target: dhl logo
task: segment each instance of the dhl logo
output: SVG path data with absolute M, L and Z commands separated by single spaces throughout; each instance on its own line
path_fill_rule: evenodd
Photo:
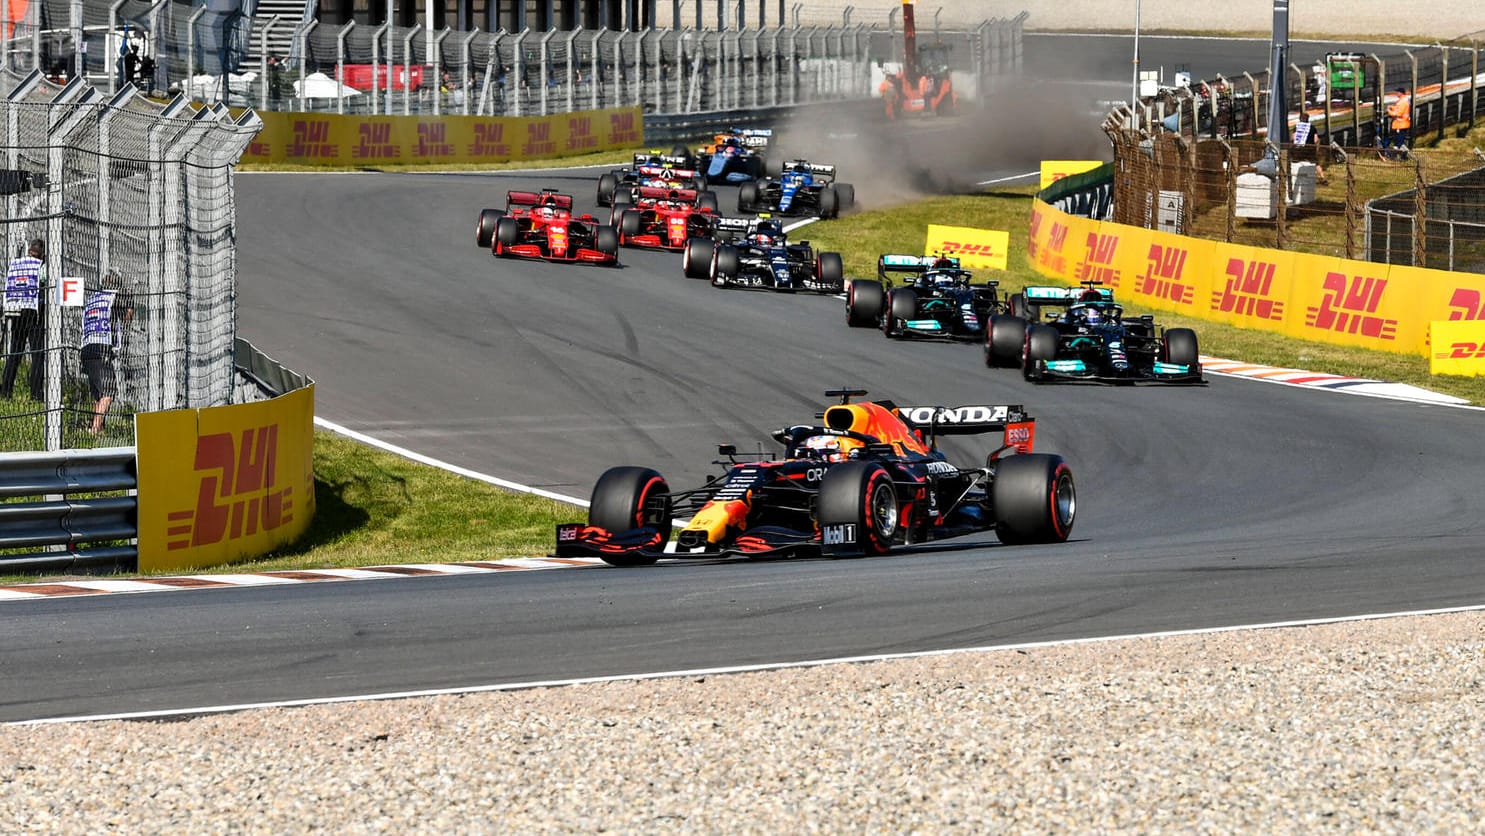
M 1119 241 L 1119 236 L 1099 233 L 1089 233 L 1086 238 L 1085 255 L 1083 262 L 1078 266 L 1075 277 L 1077 282 L 1098 281 L 1114 289 L 1119 287 L 1121 277 L 1118 269 L 1113 265 Z
M 1306 326 L 1338 333 L 1357 334 L 1372 338 L 1390 340 L 1396 339 L 1397 321 L 1375 315 L 1388 281 L 1374 277 L 1360 276 L 1349 277 L 1343 273 L 1329 272 L 1323 283 L 1324 295 L 1320 305 L 1306 309 Z
M 248 144 L 247 156 L 256 157 L 266 157 L 271 156 L 272 144 L 264 141 L 254 141 Z
M 1054 221 L 1048 235 L 1046 249 L 1038 251 L 1036 258 L 1036 263 L 1055 275 L 1061 275 L 1065 274 L 1066 260 L 1064 250 L 1069 230 L 1066 224 Z
M 1153 244 L 1149 249 L 1145 274 L 1141 277 L 1138 292 L 1157 298 L 1164 299 L 1183 305 L 1190 305 L 1194 297 L 1194 286 L 1184 283 L 1182 277 L 1188 254 L 1184 248 Z
M 242 431 L 240 447 L 230 432 L 198 437 L 193 468 L 200 476 L 197 502 L 194 509 L 168 513 L 167 550 L 209 545 L 275 529 L 292 521 L 292 485 L 275 490 L 277 453 L 278 424 Z
M 610 142 L 617 145 L 638 143 L 642 138 L 641 133 L 636 115 L 632 112 L 610 114 Z
M 378 122 L 376 123 L 364 123 L 358 126 L 358 142 L 353 151 L 353 159 L 392 159 L 401 157 L 401 148 L 392 143 L 392 125 L 388 122 Z
M 1000 255 L 992 244 L 961 243 L 946 239 L 941 245 L 941 249 L 947 254 L 962 256 L 995 256 Z
M 1485 319 L 1485 303 L 1479 290 L 1471 288 L 1456 288 L 1453 292 L 1449 304 L 1450 310 L 1449 321 Z
M 1227 279 L 1222 289 L 1213 291 L 1211 310 L 1268 320 L 1279 321 L 1283 319 L 1284 301 L 1269 298 L 1277 268 L 1275 263 L 1229 258 L 1226 268 Z
M 286 152 L 288 157 L 302 159 L 332 159 L 340 157 L 337 145 L 329 141 L 330 125 L 327 120 L 312 120 L 300 119 L 294 121 L 292 128 L 293 138 Z
M 1485 343 L 1479 343 L 1468 341 L 1453 342 L 1447 350 L 1435 352 L 1435 359 L 1446 360 L 1458 360 L 1485 359 Z
M 423 158 L 435 158 L 452 156 L 454 152 L 453 145 L 446 140 L 447 126 L 445 122 L 435 122 L 423 123 L 419 122 L 418 127 L 418 155 Z
M 481 157 L 485 156 L 502 157 L 510 157 L 510 145 L 504 141 L 504 124 L 500 123 L 474 124 L 474 131 L 475 141 L 468 146 L 468 152 L 470 156 Z
M 1028 261 L 1034 264 L 1038 263 L 1038 244 L 1039 232 L 1043 216 L 1038 205 L 1034 210 L 1030 219 L 1027 249 Z
M 557 144 L 551 140 L 551 123 L 547 121 L 539 121 L 527 124 L 527 140 L 522 149 L 523 156 L 555 153 Z
M 598 144 L 598 137 L 592 133 L 592 116 L 576 116 L 568 118 L 568 139 L 566 144 L 567 150 L 575 150 L 596 148 Z

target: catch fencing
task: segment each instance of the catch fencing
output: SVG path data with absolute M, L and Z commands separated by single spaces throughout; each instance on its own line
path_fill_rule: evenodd
M 1286 81 L 1318 140 L 1297 146 L 1289 142 L 1297 115 L 1284 128 L 1282 141 L 1270 143 L 1264 119 L 1267 109 L 1267 74 L 1245 74 L 1241 83 L 1223 78 L 1163 91 L 1137 109 L 1119 108 L 1103 123 L 1114 147 L 1115 185 L 1109 221 L 1210 239 L 1384 263 L 1485 273 L 1485 224 L 1480 201 L 1482 151 L 1448 139 L 1466 134 L 1480 120 L 1479 97 L 1485 82 L 1474 42 L 1411 50 L 1399 55 L 1367 57 L 1355 89 L 1316 89 L 1313 76 L 1294 66 Z M 1378 148 L 1385 133 L 1385 106 L 1396 87 L 1407 87 L 1413 102 L 1412 150 L 1405 153 Z
M 94 85 L 113 91 L 122 81 L 121 44 L 143 44 L 136 84 L 157 93 L 184 92 L 190 99 L 264 110 L 358 114 L 525 116 L 639 106 L 647 113 L 672 114 L 774 107 L 872 96 L 881 77 L 880 63 L 902 61 L 902 38 L 892 24 L 851 24 L 847 13 L 839 24 L 710 30 L 698 29 L 499 31 L 493 33 L 351 23 L 331 25 L 272 16 L 223 15 L 184 0 L 116 0 L 112 5 L 78 4 L 77 20 L 47 29 L 25 22 L 0 49 L 12 66 L 26 71 L 38 66 L 57 80 L 83 72 Z M 986 20 L 971 28 L 920 34 L 919 43 L 946 43 L 957 86 L 971 101 L 1020 69 L 1024 13 L 1014 18 Z
M 79 80 L 58 88 L 35 71 L 22 78 L 0 72 L 0 122 L 6 129 L 0 209 L 0 250 L 7 261 L 23 254 L 33 239 L 46 243 L 41 352 L 15 351 L 15 342 L 5 342 L 6 364 L 16 366 L 16 383 L 9 400 L 0 400 L 0 450 L 56 450 L 133 444 L 132 413 L 230 403 L 234 387 L 235 208 L 231 170 L 261 124 L 251 111 L 236 119 L 221 104 L 194 109 L 181 97 L 163 106 L 141 97 L 131 85 L 109 96 Z M 116 325 L 120 336 L 97 382 L 116 396 L 99 433 L 92 433 L 97 399 L 81 366 L 82 306 L 112 276 L 117 277 Z M 28 387 L 32 363 L 43 369 L 38 392 Z M 58 304 L 69 287 L 82 289 L 67 305 Z

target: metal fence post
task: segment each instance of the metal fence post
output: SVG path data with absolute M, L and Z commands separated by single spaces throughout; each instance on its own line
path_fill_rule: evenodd
M 444 54 L 443 43 L 452 30 L 446 27 L 428 40 L 431 48 L 427 58 L 432 68 L 434 76 L 433 94 L 434 108 L 434 115 L 442 115 L 442 99 L 445 94 L 443 85 L 444 63 L 443 58 Z
M 106 35 L 111 36 L 117 31 L 118 11 L 128 0 L 115 0 L 110 5 L 108 11 L 108 26 Z M 116 73 L 109 72 L 108 93 L 111 95 L 117 91 L 118 85 L 118 77 Z M 4 22 L 0 20 L 0 27 L 4 26 Z M 80 66 L 78 74 L 82 74 Z
M 355 20 L 351 20 L 341 27 L 337 35 L 336 87 L 337 97 L 337 113 L 344 114 L 345 110 L 344 104 L 346 98 L 343 93 L 345 74 L 344 70 L 346 53 L 345 44 L 346 39 L 350 32 L 356 25 Z
M 1412 158 L 1415 168 L 1414 206 L 1412 247 L 1413 251 L 1413 265 L 1419 267 L 1427 267 L 1427 184 L 1424 171 L 1425 167 L 1424 159 L 1413 154 Z
M 633 80 L 633 96 L 635 104 L 642 106 L 645 104 L 645 40 L 654 31 L 647 29 L 637 33 L 637 46 L 635 57 Z
M 591 66 L 589 76 L 589 81 L 591 97 L 591 109 L 596 110 L 600 109 L 600 88 L 602 81 L 602 77 L 600 73 L 601 62 L 600 55 L 601 38 L 607 28 L 599 28 L 593 35 L 590 45 Z
M 522 86 L 526 77 L 523 45 L 532 30 L 524 29 L 515 36 L 511 78 L 507 78 L 508 101 L 515 103 L 513 107 L 508 108 L 510 113 L 515 116 L 521 116 L 523 112 L 523 97 Z
M 564 47 L 567 55 L 566 68 L 566 111 L 571 112 L 575 111 L 574 100 L 576 89 L 576 78 L 579 64 L 577 52 L 575 46 L 575 41 L 583 29 L 579 28 L 571 31 L 566 39 Z
M 164 298 L 165 266 L 163 254 L 165 249 L 163 224 L 165 197 L 163 162 L 168 133 L 181 131 L 180 119 L 190 114 L 189 98 L 179 93 L 162 111 L 160 120 L 150 127 L 148 135 L 147 202 L 146 288 L 150 304 L 145 307 L 147 350 L 147 410 L 156 411 L 166 408 L 163 396 L 166 371 L 162 328 L 163 306 L 155 302 Z
M 297 91 L 298 109 L 302 111 L 310 109 L 306 106 L 306 99 L 307 85 L 305 81 L 306 76 L 307 54 L 306 44 L 310 32 L 317 27 L 319 21 L 316 19 L 308 21 L 300 27 L 297 36 L 298 72 L 299 83 Z
M 195 101 L 195 66 L 196 24 L 200 17 L 208 10 L 203 6 L 189 17 L 187 25 L 187 70 L 185 82 L 185 89 L 187 97 L 190 101 Z
M 260 29 L 259 34 L 260 65 L 259 72 L 260 96 L 260 109 L 267 111 L 268 109 L 271 92 L 270 88 L 271 80 L 267 65 L 268 57 L 268 34 L 280 21 L 280 15 L 272 15 Z
M 1441 54 L 1441 64 L 1442 68 L 1440 90 L 1440 115 L 1437 141 L 1441 142 L 1444 138 L 1445 129 L 1447 121 L 1448 100 L 1449 62 L 1449 49 L 1441 45 L 1436 45 Z
M 411 115 L 411 93 L 413 78 L 412 68 L 413 64 L 412 44 L 417 34 L 422 28 L 422 24 L 416 24 L 407 31 L 403 41 L 404 68 L 403 116 Z M 390 79 L 389 81 L 389 97 L 390 95 Z
M 113 223 L 112 196 L 113 175 L 110 171 L 100 173 L 97 184 L 98 196 L 97 224 L 102 231 L 98 236 L 97 264 L 100 272 L 112 268 L 111 249 L 112 236 L 106 233 Z M 126 83 L 101 109 L 98 119 L 98 157 L 102 165 L 111 167 L 113 155 L 112 129 L 113 119 L 130 101 L 138 93 L 133 83 Z

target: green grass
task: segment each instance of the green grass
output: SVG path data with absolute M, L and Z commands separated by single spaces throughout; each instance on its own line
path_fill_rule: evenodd
M 255 561 L 205 571 L 245 572 L 408 563 L 437 563 L 541 555 L 551 551 L 554 523 L 584 519 L 584 509 L 500 489 L 407 460 L 322 431 L 316 435 L 315 464 L 318 513 L 306 537 L 293 547 Z M 843 219 L 808 226 L 808 237 L 821 249 L 843 252 L 848 276 L 873 276 L 879 252 L 921 252 L 924 226 L 932 221 L 1009 231 L 1012 246 L 1007 270 L 995 277 L 1010 291 L 1049 281 L 1029 267 L 1024 250 L 1033 191 L 1030 187 L 977 195 L 936 197 L 889 209 L 862 212 Z M 1430 377 L 1426 359 L 1315 343 L 1162 313 L 1157 320 L 1167 326 L 1191 326 L 1199 331 L 1203 353 L 1235 359 L 1411 383 L 1485 404 L 1485 379 Z M 9 576 L 0 582 L 11 583 L 40 580 L 37 576 Z

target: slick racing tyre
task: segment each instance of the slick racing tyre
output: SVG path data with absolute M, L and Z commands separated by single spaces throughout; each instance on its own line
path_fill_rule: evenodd
M 519 223 L 515 218 L 503 217 L 497 220 L 495 229 L 496 255 L 506 254 L 501 251 L 515 244 L 519 241 L 520 231 Z
M 823 535 L 829 527 L 854 526 L 856 548 L 845 551 L 842 556 L 886 554 L 897 536 L 902 522 L 895 487 L 889 474 L 879 463 L 868 461 L 849 461 L 831 466 L 821 482 L 817 505 L 819 524 Z
M 1058 331 L 1049 325 L 1041 324 L 1033 324 L 1026 330 L 1024 347 L 1022 353 L 1022 368 L 1025 379 L 1035 381 L 1043 378 L 1043 369 L 1038 364 L 1055 359 L 1059 341 Z
M 628 239 L 640 233 L 643 219 L 640 210 L 624 210 L 619 217 L 618 229 L 620 236 L 619 243 L 629 243 Z
M 743 182 L 739 187 L 737 207 L 740 214 L 747 214 L 755 212 L 758 208 L 759 190 L 757 184 L 753 182 Z
M 711 263 L 710 275 L 713 285 L 721 287 L 736 277 L 740 268 L 740 260 L 737 250 L 729 245 L 722 245 L 715 248 Z
M 1067 539 L 1073 525 L 1076 511 L 1075 487 L 1071 470 L 1061 456 L 1046 454 L 1018 454 L 996 460 L 991 493 L 997 536 L 1001 542 L 1008 545 L 1061 542 Z
M 719 212 L 719 202 L 717 194 L 713 191 L 707 190 L 699 193 L 696 198 L 695 205 L 698 210 L 708 210 L 714 212 Z
M 823 252 L 818 255 L 816 266 L 816 277 L 818 281 L 838 290 L 841 288 L 843 280 L 843 262 L 840 254 L 835 252 Z
M 659 533 L 658 548 L 663 548 L 670 536 L 671 522 L 668 513 L 654 513 L 646 520 L 646 505 L 669 493 L 668 484 L 659 473 L 647 468 L 623 466 L 608 469 L 596 483 L 590 501 L 589 524 L 616 534 L 647 526 L 655 527 Z M 615 566 L 632 566 L 653 564 L 658 557 L 630 554 L 605 554 L 602 559 Z
M 496 226 L 500 218 L 504 216 L 503 210 L 495 209 L 483 209 L 480 214 L 477 226 L 477 246 L 482 249 L 487 249 L 491 247 Z
M 776 180 L 782 176 L 783 170 L 783 160 L 776 155 L 769 157 L 765 157 L 761 166 L 759 166 L 759 173 L 754 176 L 765 177 Z
M 617 176 L 611 173 L 607 173 L 600 176 L 597 187 L 597 203 L 601 206 L 609 206 L 613 205 L 613 198 L 618 186 L 618 180 Z
M 839 196 L 834 186 L 827 186 L 820 192 L 819 201 L 819 218 L 828 219 L 837 217 L 839 213 Z
M 905 322 L 915 317 L 917 312 L 916 293 L 910 288 L 900 287 L 892 290 L 887 294 L 885 315 L 882 320 L 884 334 L 890 338 L 902 335 Z
M 840 212 L 845 212 L 853 208 L 855 203 L 855 198 L 854 185 L 847 183 L 837 183 L 834 187 L 836 191 L 838 199 L 838 208 Z
M 848 284 L 846 305 L 848 325 L 852 327 L 871 327 L 877 325 L 884 307 L 884 292 L 880 281 L 868 279 L 854 279 Z
M 714 242 L 704 238 L 691 238 L 687 241 L 683 255 L 683 275 L 688 278 L 701 279 L 707 278 L 713 256 Z
M 1189 366 L 1195 368 L 1199 362 L 1199 354 L 1197 337 L 1194 331 L 1188 328 L 1172 328 L 1165 331 L 1162 351 L 1163 359 L 1169 363 Z
M 1008 301 L 1010 314 L 1021 318 L 1029 322 L 1036 322 L 1040 319 L 1039 306 L 1033 305 L 1028 302 L 1024 294 L 1017 293 L 1010 296 Z
M 989 326 L 986 330 L 985 361 L 987 368 L 1012 367 L 1018 364 L 1025 341 L 1028 322 L 1019 316 L 1005 315 L 995 315 L 990 318 Z
M 601 225 L 596 227 L 595 238 L 595 248 L 598 252 L 608 255 L 616 255 L 619 247 L 619 233 L 611 227 L 606 225 Z

